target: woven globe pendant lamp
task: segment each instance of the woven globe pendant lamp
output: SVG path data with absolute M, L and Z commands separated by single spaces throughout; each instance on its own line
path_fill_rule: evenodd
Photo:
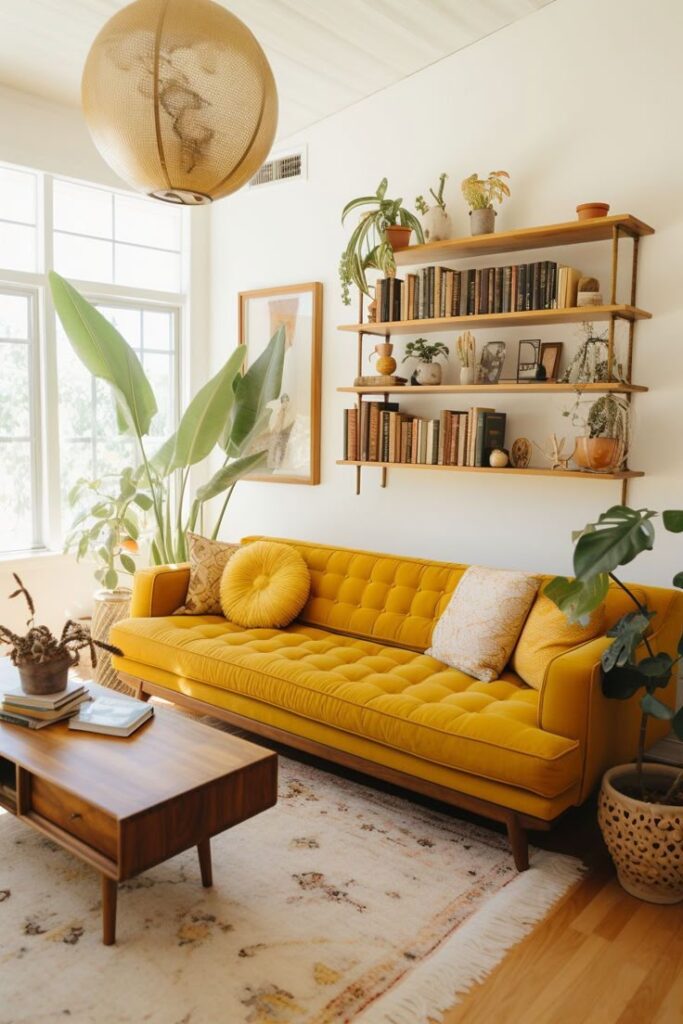
M 82 79 L 83 110 L 91 134 L 99 152 L 120 177 L 138 191 L 170 203 L 200 205 L 223 197 L 242 187 L 262 165 L 271 148 L 277 125 L 278 102 L 274 76 L 264 53 L 252 32 L 237 18 L 212 0 L 137 0 L 113 16 L 96 36 L 87 58 Z

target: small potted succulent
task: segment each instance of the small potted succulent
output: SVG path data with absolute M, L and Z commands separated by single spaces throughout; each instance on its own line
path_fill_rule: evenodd
M 490 172 L 487 179 L 479 179 L 476 173 L 463 180 L 461 187 L 463 195 L 470 208 L 470 215 L 471 235 L 477 235 L 491 233 L 495 230 L 495 222 L 496 212 L 493 206 L 494 201 L 500 204 L 504 198 L 510 195 L 510 189 L 505 180 L 511 176 L 504 170 Z
M 411 234 L 414 230 L 418 243 L 424 243 L 424 236 L 421 224 L 414 214 L 404 208 L 402 198 L 392 200 L 386 198 L 388 182 L 385 177 L 380 183 L 374 195 L 359 197 L 347 203 L 342 212 L 342 225 L 350 212 L 361 207 L 371 207 L 362 214 L 359 222 L 354 229 L 340 260 L 339 272 L 342 289 L 342 299 L 345 305 L 350 305 L 350 285 L 355 284 L 363 294 L 370 296 L 371 292 L 365 273 L 367 269 L 374 268 L 386 276 L 394 276 L 396 271 L 394 250 L 408 245 Z
M 9 655 L 13 664 L 17 667 L 23 691 L 32 694 L 48 694 L 60 692 L 67 687 L 69 669 L 79 663 L 80 649 L 89 648 L 92 667 L 97 665 L 96 647 L 120 656 L 122 652 L 117 648 L 104 642 L 94 640 L 86 627 L 71 620 L 66 622 L 58 639 L 47 626 L 35 624 L 35 609 L 32 597 L 17 574 L 12 573 L 18 587 L 9 597 L 24 596 L 29 610 L 29 618 L 27 622 L 27 632 L 22 636 L 5 627 L 0 625 L 0 644 L 7 644 L 10 648 Z
M 577 413 L 582 400 L 578 399 L 573 409 L 563 414 L 572 417 L 572 425 L 583 427 L 585 433 L 577 437 L 572 458 L 580 468 L 591 471 L 611 472 L 616 470 L 623 464 L 626 454 L 629 435 L 630 417 L 630 406 L 622 396 L 609 393 L 601 396 L 590 404 L 587 415 L 583 418 Z
M 403 362 L 411 358 L 419 361 L 411 382 L 420 385 L 440 385 L 442 377 L 442 367 L 436 360 L 440 358 L 448 359 L 449 351 L 446 345 L 440 342 L 429 343 L 423 338 L 419 338 L 408 343 L 406 347 Z
M 666 650 L 656 650 L 656 634 L 651 627 L 656 613 L 647 607 L 632 589 L 621 582 L 614 572 L 654 546 L 656 512 L 615 505 L 579 533 L 573 556 L 575 579 L 556 577 L 545 587 L 545 593 L 565 614 L 570 622 L 584 622 L 604 601 L 611 579 L 634 607 L 606 632 L 612 643 L 602 652 L 602 692 L 609 699 L 629 700 L 642 691 L 635 763 L 611 767 L 604 775 L 599 800 L 599 824 L 623 888 L 632 895 L 652 903 L 676 903 L 683 900 L 683 770 L 676 766 L 644 762 L 650 718 L 668 722 L 674 735 L 683 741 L 683 707 L 676 710 L 656 694 L 669 686 L 683 657 L 683 636 L 670 638 Z M 665 529 L 675 534 L 683 533 L 683 510 L 668 510 L 661 515 Z M 683 571 L 674 576 L 672 585 L 683 590 Z
M 435 204 L 429 205 L 422 194 L 416 198 L 415 205 L 422 218 L 424 234 L 427 241 L 435 241 L 449 239 L 451 232 L 450 219 L 446 211 L 446 206 L 443 194 L 447 175 L 444 171 L 439 177 L 439 181 L 436 191 L 430 187 L 429 192 Z

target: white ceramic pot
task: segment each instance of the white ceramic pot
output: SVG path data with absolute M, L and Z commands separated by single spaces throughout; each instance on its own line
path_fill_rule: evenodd
M 474 368 L 472 367 L 462 366 L 460 372 L 460 383 L 463 385 L 472 385 L 474 382 Z
M 470 210 L 470 219 L 471 235 L 475 236 L 494 232 L 496 212 L 491 206 L 486 208 Z
M 429 207 L 429 209 L 422 219 L 423 229 L 426 241 L 432 241 L 445 240 L 451 238 L 451 228 L 450 219 L 447 213 L 439 206 Z
M 434 362 L 430 363 L 420 363 L 417 368 L 415 374 L 416 381 L 420 385 L 440 385 L 442 378 L 442 368 L 439 363 Z

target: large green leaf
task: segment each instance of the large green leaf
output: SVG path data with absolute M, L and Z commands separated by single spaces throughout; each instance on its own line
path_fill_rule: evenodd
M 683 510 L 667 510 L 663 512 L 663 521 L 665 528 L 671 532 L 678 533 L 683 532 Z
M 239 373 L 246 354 L 245 346 L 241 345 L 236 348 L 220 371 L 205 385 L 195 395 L 184 414 L 173 438 L 172 453 L 164 468 L 165 476 L 177 469 L 183 469 L 193 465 L 207 457 L 216 445 L 228 422 L 235 397 L 233 385 Z M 159 466 L 157 453 L 154 460 L 155 466 Z M 161 451 L 166 450 L 167 441 Z
M 672 728 L 676 736 L 681 740 L 683 740 L 683 707 L 680 707 L 672 719 L 671 722 Z
M 544 589 L 544 594 L 558 606 L 564 613 L 570 622 L 580 622 L 585 625 L 588 621 L 590 615 L 603 601 L 607 593 L 609 585 L 609 577 L 605 574 L 600 574 L 585 582 L 580 580 L 569 580 L 564 577 L 557 577 L 548 583 Z
M 252 436 L 257 425 L 260 424 L 270 402 L 280 397 L 285 354 L 285 327 L 279 327 L 261 354 L 242 376 L 236 377 L 234 385 L 234 404 L 231 417 L 219 440 L 220 446 L 230 455 L 241 455 L 245 446 Z
M 574 569 L 577 578 L 586 581 L 600 574 L 613 572 L 618 566 L 627 564 L 643 551 L 652 549 L 654 544 L 654 527 L 651 521 L 655 513 L 648 510 L 634 510 L 626 506 L 617 505 L 611 508 L 600 516 L 593 529 L 583 533 L 576 545 L 574 553 Z
M 630 665 L 616 667 L 610 671 L 603 674 L 602 687 L 603 694 L 609 699 L 628 699 L 645 686 L 645 679 L 636 668 Z
M 196 502 L 201 504 L 215 497 L 224 492 L 235 483 L 256 469 L 260 469 L 265 466 L 267 459 L 267 454 L 264 450 L 243 457 L 232 462 L 218 470 L 208 483 L 199 488 L 196 493 Z
M 650 612 L 643 613 L 638 611 L 623 615 L 607 632 L 607 636 L 614 638 L 613 643 L 603 652 L 602 659 L 603 669 L 608 672 L 615 666 L 623 666 L 634 660 L 635 652 L 642 642 L 654 613 Z
M 683 572 L 677 572 L 672 581 L 673 586 L 680 589 L 683 589 Z
M 653 716 L 661 720 L 671 720 L 674 716 L 672 709 L 650 693 L 646 693 L 641 699 L 640 704 L 641 708 L 645 713 Z
M 76 354 L 91 374 L 111 385 L 114 396 L 120 433 L 131 431 L 140 437 L 149 433 L 151 422 L 157 411 L 157 404 L 150 384 L 135 352 L 120 334 L 72 285 L 52 270 L 49 278 L 54 304 L 68 338 Z

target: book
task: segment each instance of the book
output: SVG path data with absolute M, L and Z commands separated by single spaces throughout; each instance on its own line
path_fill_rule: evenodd
M 41 720 L 47 722 L 56 721 L 71 713 L 75 713 L 80 704 L 91 699 L 89 692 L 85 691 L 77 694 L 74 698 L 57 708 L 39 708 L 33 705 L 27 705 L 17 702 L 9 703 L 5 700 L 0 706 L 0 710 L 4 713 Z
M 39 710 L 54 710 L 67 704 L 80 694 L 87 693 L 87 687 L 82 682 L 74 681 L 69 681 L 65 689 L 53 694 L 28 694 L 19 686 L 14 686 L 3 693 L 3 705 L 20 705 L 24 708 L 35 708 Z
M 491 452 L 496 449 L 501 449 L 505 447 L 506 413 L 493 411 L 485 414 L 483 429 L 482 444 L 482 465 L 488 466 Z
M 38 718 L 31 715 L 21 714 L 17 712 L 10 712 L 0 708 L 0 721 L 18 725 L 34 730 L 41 729 L 57 722 L 72 718 L 77 711 L 72 707 L 67 707 L 67 710 L 62 709 L 58 716 L 53 718 L 47 719 Z M 90 701 L 79 703 L 77 710 L 79 710 Z
M 358 436 L 358 408 L 353 408 L 348 410 L 348 443 L 347 447 L 349 460 L 354 461 L 358 461 L 359 457 Z
M 98 697 L 92 702 L 81 707 L 76 715 L 69 720 L 69 729 L 87 731 L 121 737 L 129 736 L 155 713 L 153 706 L 133 698 L 115 697 Z

